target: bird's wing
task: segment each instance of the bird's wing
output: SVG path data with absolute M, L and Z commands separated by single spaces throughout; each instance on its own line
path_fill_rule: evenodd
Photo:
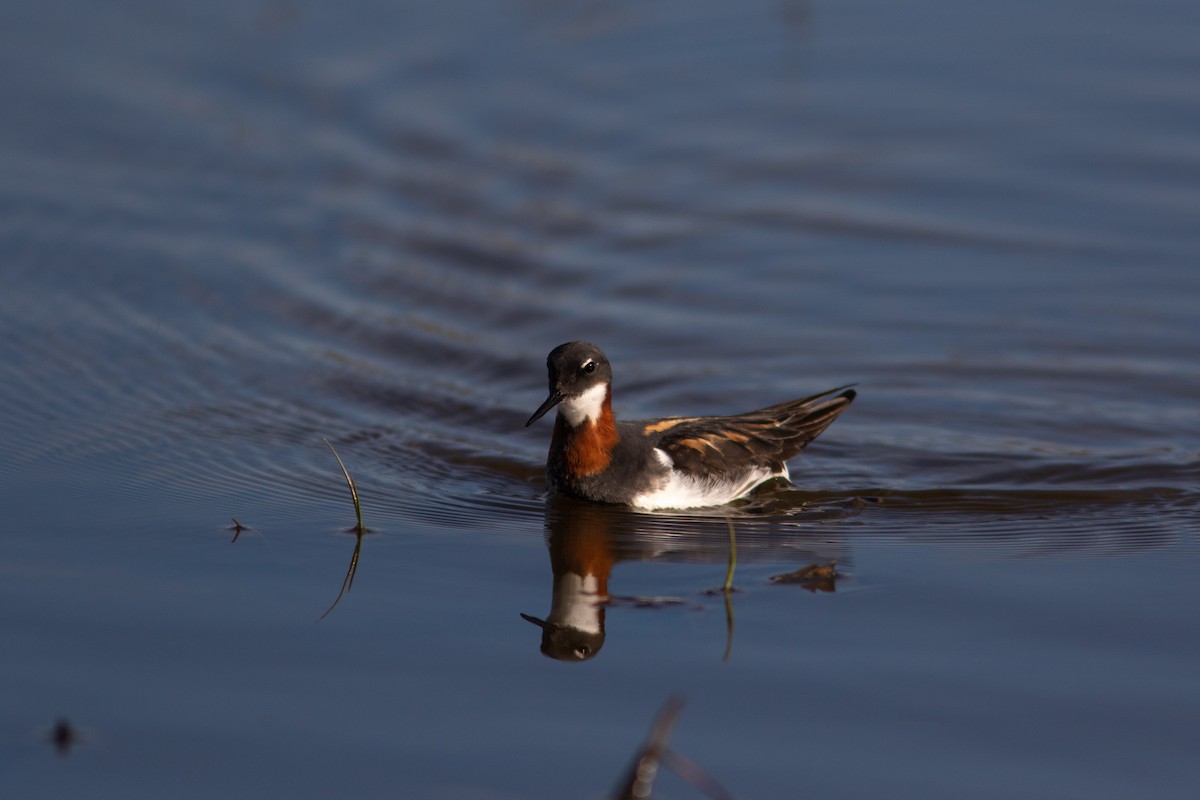
M 648 423 L 644 426 L 645 435 L 656 437 L 655 445 L 671 458 L 676 468 L 700 477 L 715 477 L 749 469 L 766 467 L 776 472 L 782 471 L 785 462 L 797 454 L 836 419 L 854 399 L 855 391 L 846 387 L 839 388 L 744 414 L 718 417 L 674 418 Z

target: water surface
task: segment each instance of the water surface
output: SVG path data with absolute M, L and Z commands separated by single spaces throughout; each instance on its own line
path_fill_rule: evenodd
M 0 254 L 2 574 L 0 786 L 16 797 L 601 797 L 612 788 L 665 698 L 680 691 L 686 703 L 671 744 L 740 797 L 1191 797 L 1200 775 L 1193 753 L 1200 715 L 1197 526 L 1200 521 L 1200 102 L 1200 16 L 1189 2 L 1014 4 L 993 9 L 926 3 L 395 4 L 10 4 L 0 35 Z M 541 471 L 550 425 L 521 426 L 545 395 L 545 352 L 579 337 L 601 343 L 614 363 L 618 415 L 734 413 L 856 381 L 856 404 L 793 465 L 794 486 L 774 486 L 723 514 L 642 514 L 546 498 Z M 353 586 L 329 614 L 357 545 L 347 488 L 322 436 L 333 442 L 357 481 L 366 519 Z M 777 585 L 770 577 L 836 559 L 835 586 Z M 522 616 L 577 622 L 585 638 L 548 641 Z M 721 596 L 729 550 L 727 517 L 737 531 L 736 594 Z M 60 717 L 80 732 L 64 758 L 47 739 Z M 584 575 L 613 598 L 601 609 L 572 592 Z M 661 797 L 702 795 L 666 774 Z

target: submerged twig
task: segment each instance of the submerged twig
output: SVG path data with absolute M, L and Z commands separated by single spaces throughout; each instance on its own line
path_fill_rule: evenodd
M 726 517 L 729 535 L 729 558 L 726 576 L 723 588 L 727 627 L 727 641 L 722 661 L 726 664 L 731 657 L 734 631 L 734 619 L 732 599 L 733 579 L 736 566 L 736 538 L 734 526 L 731 518 Z
M 334 455 L 341 468 L 351 495 L 356 516 L 356 526 L 350 530 L 357 535 L 356 545 L 351 560 L 341 587 L 335 600 L 318 620 L 323 620 L 338 604 L 346 593 L 351 589 L 358 566 L 363 536 L 367 531 L 363 523 L 359 497 L 355 484 L 339 454 L 326 437 L 321 438 Z
M 723 591 L 727 593 L 731 591 L 733 587 L 733 579 L 737 561 L 736 554 L 736 538 L 734 526 L 731 518 L 726 517 L 728 527 L 729 539 L 729 556 L 726 577 L 723 587 Z
M 358 565 L 364 531 L 356 531 L 357 541 L 347 572 L 337 596 L 331 605 L 320 617 L 318 621 L 325 619 L 340 602 L 345 593 L 351 589 Z
M 722 659 L 722 663 L 728 663 L 732 653 L 733 640 L 734 636 L 734 615 L 732 597 L 732 592 L 726 590 L 724 593 L 724 600 L 727 628 L 727 636 L 726 647 Z
M 362 518 L 360 500 L 353 480 L 340 456 L 327 438 L 322 437 L 322 440 L 332 452 L 337 460 L 343 472 L 350 491 L 356 515 L 357 524 L 354 531 L 360 534 L 366 531 Z

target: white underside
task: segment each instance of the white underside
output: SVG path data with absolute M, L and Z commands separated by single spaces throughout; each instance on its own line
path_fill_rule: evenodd
M 561 412 L 567 421 L 573 428 L 578 426 L 588 419 L 599 419 L 608 388 L 606 384 L 602 383 L 594 386 L 576 397 L 567 398 L 561 402 L 560 407 Z
M 779 471 L 762 468 L 750 471 L 740 476 L 740 480 L 715 480 L 695 477 L 676 471 L 670 457 L 660 449 L 656 448 L 653 453 L 659 461 L 670 469 L 663 481 L 653 489 L 633 498 L 631 504 L 636 507 L 650 510 L 661 509 L 687 509 L 722 505 L 743 496 L 765 481 L 777 477 L 790 478 L 786 465 Z

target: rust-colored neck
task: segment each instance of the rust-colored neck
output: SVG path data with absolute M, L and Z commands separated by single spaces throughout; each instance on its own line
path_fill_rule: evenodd
M 611 407 L 611 391 L 605 393 L 598 418 L 589 418 L 577 427 L 572 427 L 560 413 L 557 417 L 551 451 L 561 454 L 562 466 L 569 477 L 582 477 L 592 475 L 604 470 L 610 464 L 612 451 L 618 440 L 614 416 Z

